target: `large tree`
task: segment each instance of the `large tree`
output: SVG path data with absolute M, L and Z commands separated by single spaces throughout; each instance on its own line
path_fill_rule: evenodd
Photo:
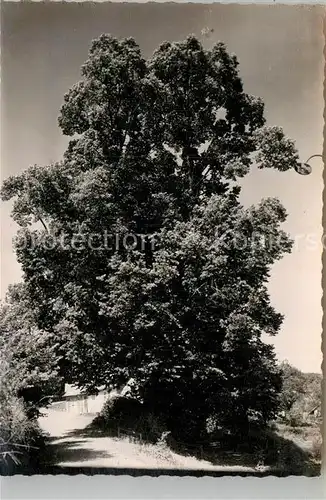
M 262 334 L 276 335 L 283 318 L 271 306 L 266 286 L 272 263 L 291 249 L 291 242 L 279 227 L 287 216 L 278 199 L 265 199 L 257 207 L 243 208 L 239 201 L 239 180 L 248 173 L 252 165 L 284 171 L 296 166 L 298 158 L 294 143 L 285 137 L 281 128 L 265 126 L 263 101 L 244 92 L 236 57 L 220 42 L 207 51 L 193 35 L 178 43 L 164 42 L 147 61 L 134 40 L 103 35 L 92 42 L 88 59 L 82 67 L 82 80 L 71 88 L 65 96 L 59 119 L 63 134 L 73 136 L 61 162 L 46 166 L 34 166 L 4 182 L 1 195 L 5 200 L 14 199 L 12 216 L 21 227 L 16 240 L 16 252 L 24 274 L 24 281 L 35 310 L 39 327 L 55 335 L 66 357 L 62 367 L 68 380 L 90 389 L 100 385 L 119 386 L 132 377 L 139 385 L 138 395 L 151 410 L 163 414 L 171 429 L 182 429 L 194 436 L 204 431 L 206 419 L 213 416 L 218 425 L 246 424 L 253 414 L 266 421 L 275 413 L 280 380 L 275 363 L 273 348 L 262 341 Z

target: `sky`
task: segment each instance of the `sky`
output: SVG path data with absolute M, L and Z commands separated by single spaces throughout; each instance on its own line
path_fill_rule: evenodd
M 103 33 L 110 33 L 118 37 L 133 36 L 140 46 L 145 57 L 149 57 L 161 42 L 181 40 L 191 33 L 199 35 L 206 26 L 215 30 L 204 42 L 207 47 L 220 40 L 227 44 L 228 51 L 236 53 L 245 91 L 264 98 L 267 124 L 281 126 L 289 137 L 294 139 L 303 162 L 312 154 L 321 154 L 323 146 L 323 44 L 322 19 L 325 9 L 321 6 L 249 5 L 201 4 L 67 3 L 2 3 L 2 25 L 1 178 L 16 174 L 33 164 L 46 164 L 61 158 L 68 142 L 57 125 L 57 119 L 64 95 L 73 84 L 80 79 L 80 66 L 86 60 L 91 40 Z M 321 287 L 322 217 L 322 159 L 316 158 L 311 161 L 314 170 L 310 176 L 300 176 L 293 171 L 282 173 L 277 171 L 253 169 L 243 182 L 242 203 L 247 206 L 269 196 L 280 198 L 288 213 L 288 218 L 283 227 L 296 241 L 292 255 L 287 255 L 273 266 L 269 286 L 272 305 L 286 317 L 278 336 L 270 340 L 275 346 L 278 359 L 287 361 L 304 371 L 321 372 L 322 291 Z M 1 206 L 1 297 L 5 295 L 8 284 L 19 281 L 21 272 L 12 249 L 12 239 L 18 227 L 10 220 L 10 203 Z

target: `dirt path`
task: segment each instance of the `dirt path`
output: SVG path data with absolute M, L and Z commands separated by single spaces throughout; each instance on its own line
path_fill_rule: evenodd
M 195 458 L 176 454 L 167 448 L 154 445 L 131 442 L 127 439 L 97 436 L 85 437 L 81 431 L 92 421 L 95 415 L 72 415 L 67 412 L 54 411 L 50 409 L 39 420 L 42 429 L 49 434 L 51 451 L 56 466 L 65 467 L 119 468 L 178 469 L 183 469 L 215 471 L 221 470 L 226 471 L 253 472 L 255 470 L 248 467 L 236 466 L 213 465 L 209 462 Z

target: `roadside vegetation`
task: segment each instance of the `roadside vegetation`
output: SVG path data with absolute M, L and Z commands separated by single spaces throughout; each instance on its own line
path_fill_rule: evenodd
M 37 471 L 38 462 L 44 449 L 45 441 L 37 420 L 40 413 L 40 408 L 45 406 L 51 402 L 51 398 L 60 392 L 62 381 L 58 372 L 58 366 L 50 336 L 37 328 L 33 315 L 33 310 L 28 301 L 23 283 L 9 288 L 6 299 L 0 306 L 0 469 L 3 474 L 22 471 Z
M 321 418 L 312 416 L 305 419 L 303 408 L 312 408 L 321 401 L 321 376 L 317 374 L 304 374 L 287 363 L 282 363 L 283 389 L 280 394 L 280 409 L 287 400 L 291 391 L 292 407 L 288 409 L 288 413 L 281 410 L 277 419 L 269 423 L 267 428 L 261 429 L 253 422 L 247 435 L 226 432 L 222 429 L 213 429 L 211 423 L 207 421 L 207 432 L 204 440 L 197 443 L 193 441 L 183 442 L 174 438 L 164 423 L 164 418 L 150 412 L 137 400 L 130 398 L 117 396 L 108 400 L 101 412 L 87 428 L 86 435 L 91 436 L 105 435 L 138 443 L 150 453 L 168 456 L 172 452 L 214 464 L 252 467 L 259 470 L 266 470 L 279 475 L 302 475 L 313 476 L 320 475 L 322 437 L 320 428 Z M 300 419 L 293 420 L 292 406 L 301 408 L 302 412 Z M 303 390 L 297 379 L 307 383 Z M 295 373 L 297 378 L 288 379 L 289 373 Z M 290 391 L 292 385 L 298 389 L 294 396 L 294 389 Z

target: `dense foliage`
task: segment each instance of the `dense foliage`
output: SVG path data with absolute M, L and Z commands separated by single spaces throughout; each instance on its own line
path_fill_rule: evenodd
M 10 286 L 5 302 L 0 306 L 0 455 L 0 469 L 5 473 L 10 472 L 12 467 L 27 465 L 31 467 L 41 445 L 43 445 L 41 433 L 36 419 L 39 414 L 39 408 L 47 405 L 50 401 L 50 397 L 56 394 L 60 389 L 60 379 L 58 362 L 54 342 L 49 332 L 40 331 L 37 327 L 24 285 Z
M 276 335 L 283 318 L 271 306 L 266 286 L 272 264 L 291 248 L 291 242 L 279 227 L 287 216 L 278 199 L 265 199 L 257 207 L 243 208 L 239 202 L 240 187 L 238 180 L 249 172 L 251 165 L 283 171 L 295 167 L 298 157 L 293 142 L 285 137 L 281 128 L 265 126 L 263 101 L 244 92 L 236 58 L 220 42 L 207 51 L 193 35 L 178 43 L 163 43 L 147 62 L 143 59 L 139 48 L 133 39 L 118 40 L 107 34 L 92 42 L 88 59 L 82 67 L 82 78 L 65 96 L 59 119 L 63 134 L 73 136 L 61 162 L 45 166 L 32 166 L 21 174 L 4 181 L 2 199 L 14 199 L 12 216 L 21 227 L 16 239 L 16 253 L 23 270 L 25 286 L 35 314 L 39 330 L 54 338 L 60 357 L 61 371 L 66 380 L 90 389 L 103 384 L 117 388 L 132 377 L 137 383 L 137 397 L 155 413 L 163 414 L 173 432 L 201 437 L 209 417 L 219 425 L 246 429 L 251 417 L 266 422 L 277 410 L 280 378 L 275 362 L 273 348 L 262 341 L 262 334 Z
M 282 379 L 282 389 L 280 395 L 280 409 L 283 416 L 284 420 L 294 425 L 300 425 L 306 423 L 319 423 L 319 419 L 309 413 L 315 409 L 321 411 L 322 397 L 322 378 L 321 374 L 315 373 L 304 373 L 292 366 L 287 362 L 283 362 L 280 368 Z
M 1 403 L 0 408 L 0 474 L 9 473 L 16 467 L 24 463 L 30 464 L 30 459 L 33 454 L 35 455 L 35 450 L 41 438 L 41 433 L 39 428 L 35 419 L 29 418 L 23 400 L 17 396 L 16 388 L 14 383 L 15 373 L 11 371 L 7 353 L 0 349 L 0 399 Z
M 50 397 L 59 392 L 62 384 L 59 372 L 59 360 L 54 336 L 49 332 L 40 330 L 36 324 L 36 319 L 23 283 L 9 287 L 6 299 L 0 308 L 0 354 L 7 367 L 3 374 L 3 379 L 10 384 L 10 393 L 22 399 L 27 415 L 32 418 L 36 417 L 41 406 L 46 406 Z

